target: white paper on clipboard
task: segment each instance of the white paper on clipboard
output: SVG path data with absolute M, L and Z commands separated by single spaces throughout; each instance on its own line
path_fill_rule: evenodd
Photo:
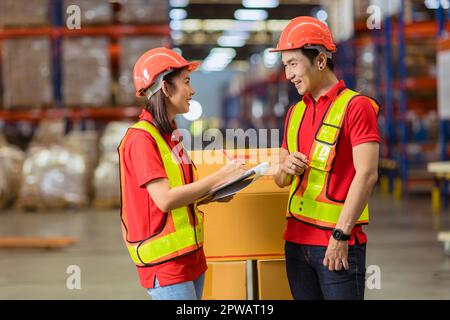
M 201 202 L 207 199 L 208 202 L 215 201 L 228 197 L 235 194 L 243 189 L 258 179 L 268 171 L 269 167 L 269 162 L 264 162 L 248 170 L 240 176 L 222 185 L 217 187 L 212 190 L 198 201 Z

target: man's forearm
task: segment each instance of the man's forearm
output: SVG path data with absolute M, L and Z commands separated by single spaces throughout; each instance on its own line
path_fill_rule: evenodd
M 357 221 L 361 215 L 365 207 L 369 200 L 377 180 L 377 172 L 366 173 L 356 174 L 352 182 L 338 222 L 336 228 L 343 230 L 345 234 L 350 234 Z

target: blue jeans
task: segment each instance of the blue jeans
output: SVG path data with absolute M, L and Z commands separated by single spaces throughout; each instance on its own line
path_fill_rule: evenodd
M 349 246 L 349 252 L 348 256 L 349 270 L 334 271 L 330 271 L 323 265 L 323 261 L 327 247 L 302 245 L 290 242 L 285 243 L 286 264 L 287 274 L 292 295 L 297 300 L 364 300 L 365 278 L 365 266 L 366 244 Z
M 154 288 L 148 289 L 147 293 L 151 296 L 152 300 L 202 300 L 202 295 L 205 275 L 203 274 L 193 281 L 189 281 L 166 286 L 161 287 L 156 277 L 155 278 L 155 283 Z

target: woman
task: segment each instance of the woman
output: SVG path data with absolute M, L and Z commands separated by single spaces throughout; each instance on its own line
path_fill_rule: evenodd
M 195 93 L 190 84 L 189 73 L 197 69 L 198 63 L 188 62 L 175 52 L 166 48 L 156 48 L 145 53 L 137 60 L 133 75 L 137 96 L 146 96 L 149 102 L 140 115 L 140 120 L 128 130 L 119 147 L 121 182 L 121 215 L 123 236 L 131 257 L 137 268 L 141 284 L 154 300 L 167 299 L 181 299 L 192 300 L 201 299 L 205 272 L 207 267 L 203 247 L 203 214 L 198 210 L 196 201 L 213 188 L 242 173 L 243 168 L 241 163 L 233 162 L 226 165 L 210 176 L 197 181 L 195 165 L 191 164 L 187 155 L 177 142 L 175 116 L 189 111 L 189 101 Z

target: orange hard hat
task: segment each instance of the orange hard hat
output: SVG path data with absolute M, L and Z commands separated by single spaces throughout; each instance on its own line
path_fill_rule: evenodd
M 322 46 L 329 52 L 336 52 L 336 46 L 333 40 L 332 35 L 327 25 L 315 18 L 307 16 L 301 16 L 292 19 L 283 31 L 278 42 L 276 49 L 271 50 L 271 52 L 276 52 L 301 48 L 303 47 L 308 48 L 317 48 L 317 46 Z
M 187 67 L 189 71 L 193 71 L 198 67 L 199 63 L 197 62 L 189 62 L 177 53 L 167 48 L 162 47 L 158 47 L 145 52 L 137 61 L 134 67 L 133 74 L 134 84 L 136 91 L 136 96 L 144 96 L 146 90 L 155 85 L 159 87 L 159 88 L 153 88 L 152 94 L 159 90 L 163 76 L 176 69 Z

